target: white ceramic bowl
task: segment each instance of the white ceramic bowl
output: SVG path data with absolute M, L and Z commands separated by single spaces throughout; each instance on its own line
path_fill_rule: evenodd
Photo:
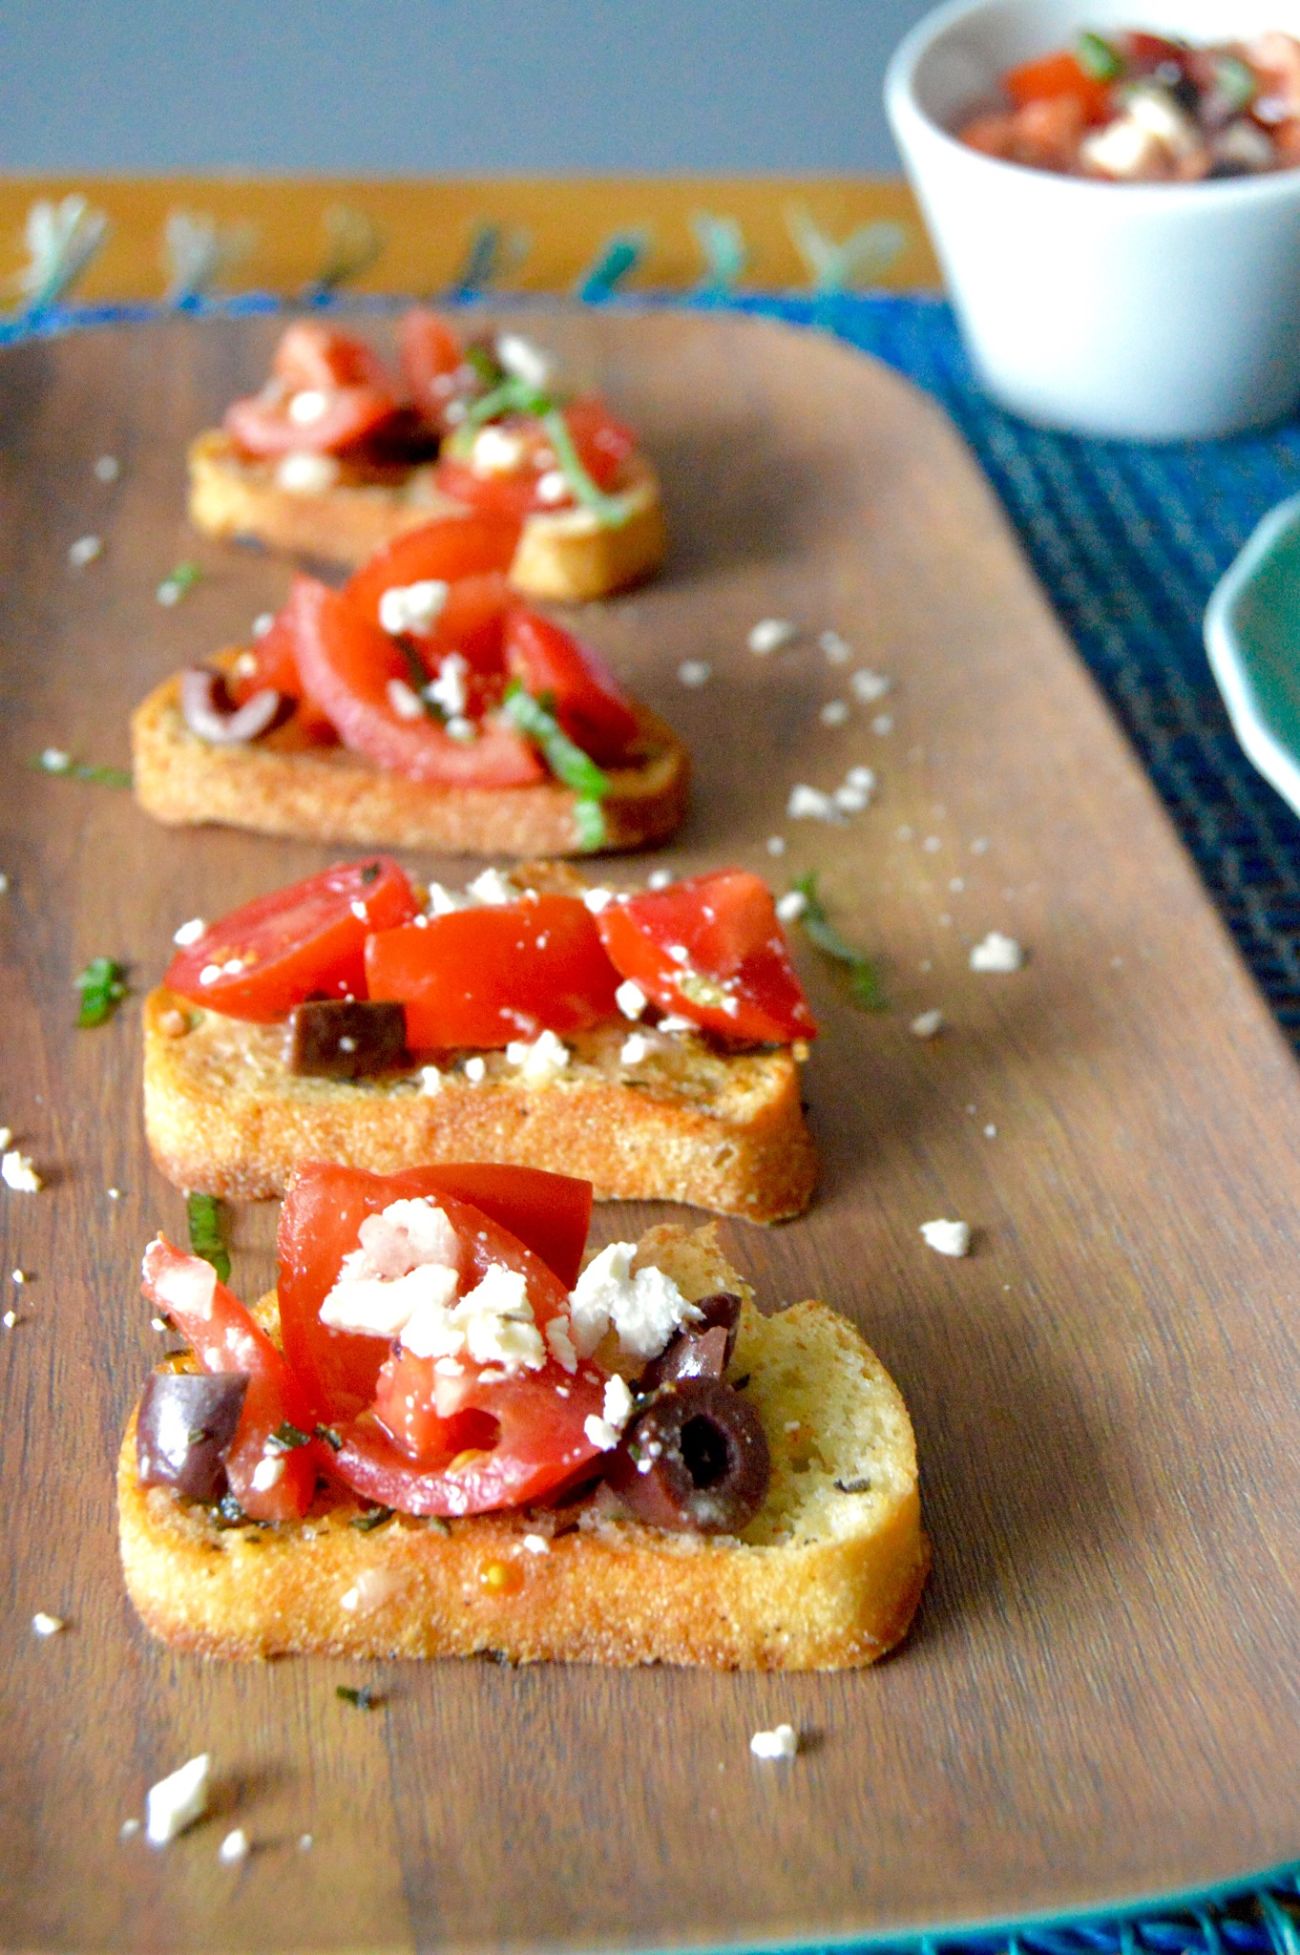
M 998 76 L 1021 60 L 1072 44 L 1079 30 L 1136 26 L 1208 42 L 1278 28 L 1300 35 L 1300 0 L 955 0 L 924 19 L 899 46 L 886 73 L 885 95 L 888 117 L 928 223 L 975 366 L 996 400 L 1033 421 L 1097 435 L 1158 440 L 1221 435 L 1278 419 L 1300 401 L 1300 168 L 1263 176 L 1189 184 L 1119 184 L 1067 178 L 991 158 L 962 145 L 953 132 L 970 113 L 998 102 Z

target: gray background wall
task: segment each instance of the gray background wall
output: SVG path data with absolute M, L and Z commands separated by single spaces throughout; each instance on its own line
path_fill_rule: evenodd
M 931 0 L 0 0 L 0 171 L 184 172 L 237 169 L 322 174 L 881 173 L 897 168 L 878 100 L 887 53 Z

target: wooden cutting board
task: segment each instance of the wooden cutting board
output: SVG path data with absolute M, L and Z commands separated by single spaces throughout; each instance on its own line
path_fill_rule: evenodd
M 4 899 L 1 1117 L 47 1178 L 38 1197 L 0 1191 L 4 1279 L 20 1321 L 0 1338 L 8 1612 L 0 1863 L 8 1948 L 150 1950 L 628 1948 L 871 1936 L 1072 1911 L 1204 1887 L 1274 1867 L 1297 1849 L 1295 1320 L 1300 1091 L 1292 1059 L 1124 744 L 1026 570 L 989 491 L 939 411 L 872 362 L 811 334 L 729 317 L 559 315 L 526 322 L 623 409 L 662 462 L 677 547 L 659 584 L 584 615 L 584 629 L 694 746 L 699 792 L 673 868 L 742 861 L 779 878 L 815 866 L 836 919 L 882 961 L 891 1010 L 857 1013 L 814 953 L 800 954 L 825 1030 L 808 1075 L 824 1180 L 807 1219 L 772 1232 L 727 1224 L 724 1243 L 771 1303 L 821 1293 L 858 1319 L 908 1395 L 918 1430 L 936 1570 L 909 1645 L 871 1672 L 791 1678 L 494 1666 L 208 1665 L 151 1646 L 129 1614 L 116 1569 L 111 1474 L 119 1430 L 155 1353 L 135 1269 L 150 1232 L 183 1229 L 181 1198 L 149 1166 L 141 1139 L 135 1009 L 101 1030 L 76 1032 L 71 976 L 95 953 L 129 959 L 142 990 L 164 966 L 175 926 L 323 866 L 329 852 L 220 832 L 162 832 L 118 792 L 32 771 L 42 748 L 121 762 L 128 708 L 160 674 L 237 636 L 285 590 L 283 563 L 194 540 L 182 517 L 184 441 L 263 375 L 275 323 L 175 321 L 75 336 L 3 354 Z M 151 1782 L 202 1748 L 215 1755 L 222 1811 L 163 1853 L 117 1836 Z M 784 818 L 793 783 L 831 787 L 862 762 L 879 770 L 877 802 L 841 828 Z M 271 1275 L 272 1211 L 234 1214 L 235 1283 L 254 1295 Z M 996 927 L 1029 947 L 1017 975 L 972 974 L 970 945 Z M 788 1718 L 806 1741 L 788 1767 L 752 1760 L 749 1734 Z M 760 616 L 792 617 L 813 636 L 767 660 L 745 648 Z M 970 1259 L 941 1259 L 917 1232 L 936 1216 L 974 1226 Z M 189 557 L 205 577 L 175 609 L 156 603 L 158 580 Z M 857 704 L 846 680 L 858 665 L 893 675 L 887 701 Z M 242 1869 L 217 1864 L 217 1842 L 238 1822 L 255 1844 Z M 603 1210 L 596 1240 L 641 1229 L 653 1211 Z M 853 644 L 853 666 L 829 664 L 814 636 L 833 627 Z M 381 1706 L 365 1714 L 335 1697 L 338 1682 L 373 1685 Z M 911 1017 L 939 1005 L 949 1024 L 932 1042 L 909 1035 Z M 101 534 L 103 557 L 71 571 L 68 544 Z M 43 1642 L 27 1626 L 41 1608 L 70 1624 Z M 713 666 L 698 690 L 675 677 L 685 657 Z M 853 700 L 847 724 L 825 727 L 822 705 Z M 105 452 L 123 465 L 113 486 L 92 472 Z

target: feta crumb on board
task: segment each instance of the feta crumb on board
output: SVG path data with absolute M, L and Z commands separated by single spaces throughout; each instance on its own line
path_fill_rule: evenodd
M 16 1149 L 6 1149 L 0 1157 L 0 1178 L 12 1191 L 36 1194 L 41 1191 L 44 1184 L 42 1178 L 33 1165 L 32 1158 Z
M 911 1021 L 910 1032 L 919 1039 L 927 1040 L 935 1037 L 944 1026 L 944 1014 L 939 1008 L 932 1008 L 919 1014 Z
M 799 627 L 790 620 L 772 617 L 758 620 L 750 629 L 747 640 L 749 650 L 759 656 L 766 656 L 786 648 L 797 640 L 800 634 Z
M 110 484 L 118 480 L 121 472 L 121 464 L 117 457 L 110 454 L 103 454 L 94 463 L 94 474 L 101 483 Z
M 832 728 L 845 724 L 849 717 L 850 710 L 846 701 L 839 699 L 828 700 L 820 709 L 819 718 L 823 725 Z
M 833 796 L 804 783 L 797 783 L 790 791 L 786 810 L 787 818 L 794 820 L 819 820 L 830 823 L 837 823 L 842 819 L 841 812 L 836 806 Z
M 868 668 L 859 668 L 849 678 L 850 689 L 861 703 L 871 704 L 881 699 L 891 690 L 892 681 L 889 677 Z
M 7 1331 L 13 1329 L 19 1321 L 17 1314 L 13 1309 L 7 1309 L 0 1318 L 0 1322 Z
M 7 893 L 10 887 L 10 877 L 6 874 L 0 871 L 0 895 Z
M 797 888 L 784 893 L 777 901 L 775 907 L 777 918 L 784 923 L 796 921 L 807 911 L 808 901 L 806 894 Z
M 712 667 L 709 662 L 697 659 L 682 660 L 677 669 L 677 676 L 680 683 L 686 688 L 697 689 L 707 684 L 712 675 Z
M 971 969 L 976 972 L 1005 974 L 1019 971 L 1025 963 L 1025 952 L 1017 940 L 1002 932 L 993 929 L 971 949 L 969 961 Z
M 179 926 L 173 934 L 173 944 L 183 948 L 191 946 L 202 937 L 207 928 L 206 919 L 196 916 Z
M 66 1629 L 67 1625 L 65 1619 L 44 1611 L 37 1611 L 32 1618 L 32 1630 L 39 1638 L 48 1638 Z
M 48 747 L 41 752 L 40 763 L 42 770 L 48 773 L 66 773 L 71 767 L 71 756 L 67 751 L 52 747 Z
M 840 665 L 847 663 L 852 654 L 852 649 L 849 643 L 837 630 L 825 630 L 818 637 L 818 646 L 830 663 Z
M 98 558 L 102 553 L 104 547 L 102 538 L 97 535 L 86 535 L 77 539 L 68 547 L 68 564 L 74 569 L 81 569 Z
M 779 834 L 774 834 L 768 837 L 766 844 L 766 852 L 773 857 L 779 857 L 785 854 L 787 847 L 787 843 L 785 837 Z
M 247 1858 L 251 1850 L 251 1843 L 245 1829 L 237 1827 L 228 1832 L 218 1848 L 218 1859 L 224 1865 L 232 1865 L 239 1864 Z
M 971 1228 L 963 1220 L 937 1219 L 922 1224 L 919 1231 L 927 1245 L 939 1254 L 950 1257 L 965 1257 L 969 1252 L 971 1241 Z
M 799 1751 L 799 1735 L 793 1726 L 788 1723 L 782 1723 L 769 1730 L 755 1731 L 750 1740 L 750 1750 L 754 1757 L 766 1761 L 791 1760 Z
M 153 1846 L 166 1845 L 203 1816 L 207 1810 L 211 1779 L 211 1754 L 203 1753 L 190 1760 L 176 1771 L 153 1785 L 146 1795 L 146 1839 Z
M 537 1533 L 526 1533 L 523 1537 L 522 1544 L 525 1551 L 531 1554 L 540 1555 L 549 1553 L 551 1549 L 551 1544 L 547 1536 Z

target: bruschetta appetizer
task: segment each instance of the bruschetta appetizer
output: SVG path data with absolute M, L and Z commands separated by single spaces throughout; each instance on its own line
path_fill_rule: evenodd
M 261 392 L 231 404 L 221 427 L 200 434 L 189 453 L 191 521 L 206 535 L 252 537 L 272 547 L 348 564 L 360 563 L 382 544 L 435 516 L 475 510 L 510 516 L 519 524 L 509 572 L 514 588 L 530 596 L 568 601 L 598 598 L 636 582 L 658 569 L 667 547 L 659 483 L 631 433 L 595 395 L 569 396 L 556 381 L 548 355 L 517 333 L 486 334 L 465 341 L 436 314 L 415 309 L 399 323 L 399 379 L 365 341 L 315 320 L 298 321 L 286 329 Z

